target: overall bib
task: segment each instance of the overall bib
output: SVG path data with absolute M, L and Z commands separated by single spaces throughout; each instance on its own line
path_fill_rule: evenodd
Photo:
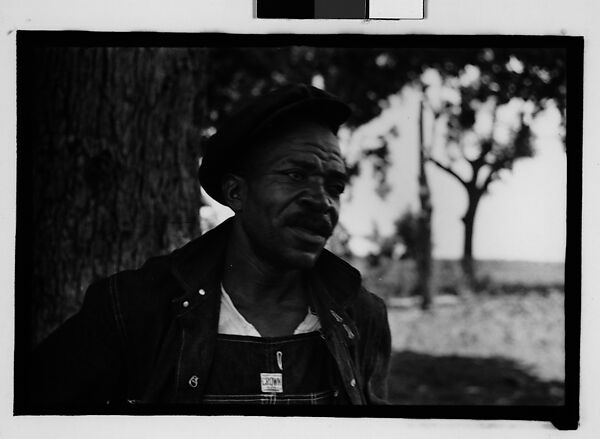
M 207 382 L 203 403 L 211 404 L 331 404 L 334 394 L 331 383 L 333 360 L 319 332 L 315 331 L 309 333 L 280 337 L 271 337 L 267 338 L 235 335 L 218 334 L 214 360 Z

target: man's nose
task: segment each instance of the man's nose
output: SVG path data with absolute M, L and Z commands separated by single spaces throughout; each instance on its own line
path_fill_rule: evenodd
M 314 182 L 308 186 L 301 196 L 300 201 L 302 205 L 313 210 L 321 212 L 325 212 L 333 208 L 334 204 L 333 200 L 324 187 L 322 182 Z

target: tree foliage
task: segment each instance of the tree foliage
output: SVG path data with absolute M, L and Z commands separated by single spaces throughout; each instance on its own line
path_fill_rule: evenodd
M 467 282 L 472 285 L 475 280 L 475 269 L 473 259 L 473 236 L 475 217 L 481 199 L 488 191 L 490 184 L 501 177 L 501 171 L 511 169 L 517 159 L 534 156 L 532 129 L 532 120 L 553 101 L 564 113 L 565 93 L 564 59 L 556 52 L 552 58 L 545 52 L 546 58 L 527 52 L 515 54 L 508 52 L 487 49 L 481 52 L 478 65 L 467 64 L 460 72 L 429 69 L 420 77 L 426 89 L 437 88 L 437 97 L 431 105 L 434 123 L 441 123 L 443 129 L 439 138 L 433 141 L 439 143 L 429 151 L 429 158 L 436 166 L 456 179 L 465 188 L 468 198 L 468 205 L 464 215 L 463 267 Z

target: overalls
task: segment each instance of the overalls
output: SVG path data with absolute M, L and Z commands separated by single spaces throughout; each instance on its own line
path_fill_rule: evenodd
M 266 338 L 218 334 L 213 364 L 209 373 L 203 402 L 209 404 L 331 404 L 333 395 L 330 377 L 332 372 L 333 360 L 319 331 L 309 333 L 280 337 Z

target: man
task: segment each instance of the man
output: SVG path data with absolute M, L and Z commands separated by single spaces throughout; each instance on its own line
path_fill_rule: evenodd
M 327 92 L 305 85 L 290 85 L 256 99 L 230 119 L 209 140 L 199 172 L 200 183 L 211 197 L 234 210 L 234 217 L 170 255 L 150 259 L 139 270 L 122 272 L 90 286 L 80 312 L 68 321 L 39 348 L 33 363 L 30 384 L 33 404 L 42 406 L 116 404 L 125 401 L 131 404 L 236 404 L 383 404 L 386 396 L 386 378 L 390 353 L 390 336 L 385 307 L 382 300 L 362 289 L 359 272 L 323 248 L 337 223 L 339 206 L 347 175 L 335 132 L 351 113 L 348 107 Z

